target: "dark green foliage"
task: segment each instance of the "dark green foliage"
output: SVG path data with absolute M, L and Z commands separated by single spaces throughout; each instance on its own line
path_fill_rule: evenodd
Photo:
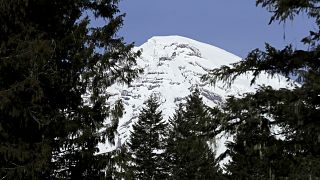
M 246 94 L 243 98 L 230 98 L 223 109 L 224 115 L 220 114 L 219 118 L 222 125 L 220 131 L 225 131 L 235 135 L 235 142 L 228 144 L 228 150 L 224 155 L 229 154 L 233 160 L 227 168 L 232 179 L 295 179 L 320 179 L 320 125 L 319 120 L 320 108 L 320 57 L 319 34 L 320 20 L 319 1 L 311 0 L 257 0 L 257 5 L 261 5 L 274 14 L 270 22 L 277 20 L 284 21 L 302 12 L 306 13 L 309 17 L 314 18 L 317 25 L 317 31 L 310 31 L 310 35 L 301 41 L 311 46 L 309 50 L 294 50 L 290 45 L 282 50 L 278 50 L 267 44 L 265 53 L 257 49 L 248 54 L 246 59 L 234 64 L 230 67 L 224 66 L 218 69 L 214 69 L 207 75 L 202 78 L 213 83 L 221 80 L 230 85 L 238 76 L 249 72 L 253 72 L 253 78 L 251 82 L 255 84 L 255 79 L 262 73 L 266 72 L 272 76 L 283 75 L 289 79 L 293 75 L 297 76 L 300 84 L 295 86 L 291 90 L 287 89 L 281 89 L 277 90 L 263 86 L 255 93 Z
M 115 34 L 122 24 L 123 15 L 118 15 L 117 0 L 105 0 L 99 1 L 77 0 L 62 1 L 54 0 L 0 0 L 0 126 L 0 179 L 50 179 L 61 178 L 84 179 L 101 179 L 105 177 L 104 169 L 107 165 L 107 155 L 94 155 L 98 151 L 97 144 L 104 141 L 112 135 L 117 124 L 117 120 L 121 114 L 121 104 L 110 109 L 106 104 L 107 95 L 105 90 L 116 81 L 128 83 L 137 75 L 137 70 L 132 69 L 137 54 L 131 52 L 132 44 L 126 45 L 121 38 L 117 38 Z M 90 21 L 86 16 L 86 12 L 92 12 L 96 18 L 103 18 L 106 23 L 103 27 L 95 28 L 87 28 Z M 113 123 L 106 132 L 100 131 L 106 118 L 111 118 Z
M 267 8 L 267 10 L 274 14 L 273 15 L 270 20 L 270 24 L 271 23 L 276 20 L 282 21 L 286 21 L 287 19 L 291 19 L 291 20 L 297 15 L 301 13 L 305 13 L 310 17 L 314 18 L 318 24 L 320 21 L 319 9 L 320 5 L 318 0 L 256 0 L 256 5 L 260 5 L 263 7 Z
M 270 101 L 266 101 L 266 97 L 270 99 L 269 94 L 265 95 L 264 93 L 260 94 L 263 90 L 259 90 L 255 95 L 247 94 L 245 98 L 239 99 L 232 97 L 227 100 L 224 109 L 225 115 L 218 117 L 223 120 L 223 130 L 235 135 L 234 138 L 234 142 L 228 142 L 227 145 L 228 150 L 219 157 L 221 159 L 228 155 L 233 159 L 226 167 L 228 171 L 231 175 L 230 179 L 268 179 L 274 177 L 286 177 L 284 175 L 288 173 L 288 169 L 282 169 L 283 165 L 288 165 L 288 159 L 292 158 L 291 154 L 286 154 L 284 144 L 282 141 L 277 139 L 274 131 L 271 131 L 276 128 L 276 127 L 272 118 L 268 117 L 269 113 L 274 109 L 270 109 Z M 268 88 L 263 88 L 267 91 Z
M 297 99 L 303 100 L 304 92 L 299 95 L 294 95 L 291 90 L 284 89 L 276 90 L 269 87 L 263 87 L 254 94 L 247 94 L 243 99 L 229 98 L 224 108 L 225 115 L 220 116 L 223 130 L 235 135 L 235 142 L 230 142 L 227 144 L 228 150 L 221 156 L 228 155 L 234 160 L 227 166 L 228 171 L 234 175 L 231 177 L 254 178 L 259 178 L 266 179 L 274 177 L 279 178 L 291 178 L 298 177 L 305 178 L 311 176 L 318 177 L 319 159 L 319 144 L 318 135 L 319 127 L 316 122 L 312 123 L 307 121 L 318 117 L 313 108 L 304 108 L 303 112 L 309 115 L 302 116 L 299 108 L 303 108 L 303 106 L 295 104 Z M 274 130 L 279 128 L 279 132 Z M 309 166 L 303 165 L 304 164 L 309 164 Z
M 109 178 L 110 179 L 126 179 L 124 180 L 134 179 L 134 175 L 133 174 L 131 166 L 130 168 L 130 163 L 131 159 L 129 149 L 128 144 L 123 144 L 123 145 L 112 151 L 106 154 L 109 156 L 109 160 L 110 166 L 108 166 L 106 171 Z
M 209 108 L 203 104 L 202 100 L 199 95 L 199 91 L 196 91 L 188 97 L 186 104 L 179 107 L 171 121 L 171 129 L 167 145 L 167 160 L 169 163 L 171 179 L 217 179 L 219 175 L 218 167 L 215 159 L 215 155 L 212 149 L 213 144 L 208 142 L 213 139 L 209 136 L 216 127 L 213 121 L 212 115 Z
M 145 103 L 146 107 L 141 110 L 137 123 L 133 125 L 133 129 L 130 140 L 129 145 L 129 153 L 131 157 L 131 161 L 129 161 L 131 169 L 134 179 L 166 179 L 167 175 L 165 164 L 165 158 L 164 154 L 165 148 L 165 143 L 167 135 L 167 125 L 164 121 L 162 117 L 162 112 L 158 110 L 159 104 L 155 96 L 151 96 Z

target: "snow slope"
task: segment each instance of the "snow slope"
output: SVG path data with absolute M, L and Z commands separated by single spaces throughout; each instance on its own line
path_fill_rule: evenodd
M 222 83 L 217 83 L 215 87 L 205 82 L 201 82 L 200 77 L 208 72 L 208 70 L 239 61 L 242 59 L 224 50 L 217 47 L 180 36 L 158 36 L 150 39 L 140 47 L 136 47 L 135 50 L 142 50 L 142 55 L 137 61 L 139 67 L 144 68 L 144 73 L 129 86 L 116 84 L 111 87 L 109 91 L 112 95 L 109 100 L 112 102 L 120 99 L 124 102 L 125 108 L 125 113 L 123 117 L 119 122 L 118 133 L 116 140 L 116 147 L 124 142 L 129 136 L 132 125 L 137 119 L 139 112 L 144 102 L 152 93 L 157 94 L 160 98 L 162 103 L 161 107 L 165 120 L 172 116 L 177 105 L 185 99 L 190 93 L 190 91 L 197 87 L 200 91 L 206 105 L 212 106 L 221 105 L 228 95 L 240 95 L 246 92 L 253 92 L 258 86 L 263 84 L 271 86 L 275 88 L 287 88 L 291 86 L 283 77 L 271 78 L 266 75 L 261 75 L 257 80 L 255 85 L 250 86 L 250 82 L 251 78 L 250 74 L 238 78 L 230 88 L 225 88 Z M 218 140 L 217 154 L 220 154 L 224 149 L 225 136 Z M 110 151 L 115 148 L 107 145 L 100 145 L 100 152 Z

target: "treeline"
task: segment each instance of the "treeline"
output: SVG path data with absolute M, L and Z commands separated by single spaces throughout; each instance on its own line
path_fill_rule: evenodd
M 134 125 L 129 140 L 120 149 L 113 152 L 113 156 L 115 167 L 110 172 L 113 178 L 122 179 L 223 179 L 222 171 L 219 167 L 218 162 L 215 158 L 215 142 L 212 136 L 213 132 L 218 125 L 213 119 L 216 112 L 203 103 L 197 90 L 187 98 L 186 103 L 180 105 L 175 114 L 169 121 L 162 119 L 162 113 L 159 109 L 159 104 L 156 96 L 152 96 L 145 102 L 145 106 L 141 111 L 138 120 Z

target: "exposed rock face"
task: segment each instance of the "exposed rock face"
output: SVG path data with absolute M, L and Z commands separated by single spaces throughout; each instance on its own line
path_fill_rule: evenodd
M 179 103 L 183 102 L 194 88 L 199 88 L 205 104 L 212 106 L 220 106 L 228 95 L 240 95 L 246 92 L 254 92 L 258 85 L 266 84 L 275 88 L 288 87 L 290 86 L 283 77 L 277 78 L 269 79 L 267 75 L 262 75 L 256 80 L 257 84 L 250 87 L 250 74 L 238 78 L 230 88 L 225 88 L 222 83 L 217 83 L 215 87 L 200 80 L 200 77 L 208 72 L 208 70 L 239 61 L 241 58 L 236 56 L 221 49 L 210 45 L 179 36 L 165 36 L 163 37 L 153 37 L 141 46 L 136 48 L 136 50 L 142 49 L 142 55 L 138 60 L 138 66 L 144 68 L 144 73 L 129 86 L 123 85 L 114 85 L 108 90 L 112 95 L 109 100 L 114 101 L 121 99 L 125 106 L 125 113 L 119 124 L 117 140 L 118 144 L 122 143 L 129 137 L 132 124 L 136 121 L 140 110 L 144 102 L 151 94 L 155 94 L 159 96 L 162 103 L 161 107 L 163 112 L 164 118 L 167 119 L 173 115 L 175 109 Z M 99 150 L 105 151 L 108 146 L 101 146 Z M 218 147 L 218 154 L 222 149 Z M 224 144 L 222 142 L 216 144 Z

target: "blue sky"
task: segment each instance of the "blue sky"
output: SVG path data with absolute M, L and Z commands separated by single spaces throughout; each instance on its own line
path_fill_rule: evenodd
M 310 29 L 315 29 L 315 25 L 304 15 L 299 16 L 293 21 L 289 21 L 284 24 L 275 23 L 268 25 L 271 14 L 261 7 L 255 7 L 255 0 L 165 0 L 122 0 L 120 4 L 120 8 L 122 12 L 127 14 L 123 28 L 119 31 L 119 35 L 123 36 L 127 42 L 134 42 L 139 46 L 153 36 L 164 35 L 180 35 L 217 46 L 235 54 L 241 57 L 245 57 L 250 50 L 257 48 L 264 48 L 264 43 L 267 42 L 280 49 L 290 42 L 296 49 L 305 48 L 300 41 L 303 37 L 307 35 Z

